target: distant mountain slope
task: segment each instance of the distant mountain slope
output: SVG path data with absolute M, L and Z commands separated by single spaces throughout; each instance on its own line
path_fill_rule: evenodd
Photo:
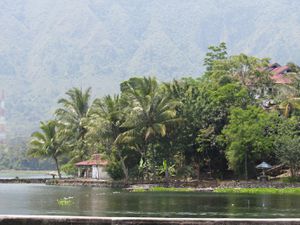
M 282 64 L 288 61 L 300 62 L 300 4 L 298 0 L 254 0 L 250 1 L 240 0 L 190 0 L 186 1 L 178 0 L 35 0 L 0 0 L 0 7 L 0 88 L 5 89 L 7 96 L 7 120 L 11 137 L 26 136 L 37 127 L 39 121 L 49 118 L 55 107 L 57 99 L 62 96 L 67 89 L 73 86 L 92 87 L 95 95 L 117 92 L 119 82 L 133 75 L 156 75 L 161 81 L 183 76 L 200 76 L 202 69 L 202 61 L 208 46 L 225 40 L 232 54 L 243 52 L 262 57 L 271 57 Z

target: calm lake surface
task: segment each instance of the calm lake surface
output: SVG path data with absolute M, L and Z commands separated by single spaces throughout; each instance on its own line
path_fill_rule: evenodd
M 12 179 L 17 177 L 22 179 L 29 179 L 46 178 L 52 178 L 52 176 L 48 174 L 54 171 L 41 171 L 23 170 L 0 170 L 0 179 Z M 63 177 L 67 177 L 64 173 L 63 175 L 62 173 Z
M 7 214 L 36 215 L 40 214 L 47 215 L 70 215 L 93 216 L 136 216 L 159 217 L 256 217 L 260 218 L 269 217 L 300 217 L 300 195 L 256 195 L 234 194 L 200 193 L 149 193 L 132 193 L 120 190 L 103 188 L 81 187 L 51 186 L 31 184 L 0 184 L 0 214 Z M 59 206 L 56 200 L 65 197 L 73 197 L 73 204 L 68 206 Z

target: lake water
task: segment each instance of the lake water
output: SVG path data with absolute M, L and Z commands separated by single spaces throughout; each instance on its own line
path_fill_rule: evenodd
M 17 177 L 21 179 L 29 179 L 48 178 L 52 178 L 52 176 L 48 174 L 50 173 L 57 172 L 55 171 L 41 171 L 23 170 L 0 170 L 0 179 L 13 179 Z M 64 174 L 61 175 L 64 177 L 69 177 Z
M 135 216 L 158 217 L 254 217 L 258 218 L 291 217 L 300 217 L 300 195 L 256 195 L 234 194 L 202 193 L 176 193 L 172 192 L 156 193 L 152 192 L 140 193 L 132 193 L 120 190 L 104 188 L 81 187 L 51 186 L 31 184 L 0 184 L 0 214 L 42 215 L 70 215 L 93 216 Z M 73 204 L 66 206 L 59 206 L 57 200 L 66 197 L 73 197 Z

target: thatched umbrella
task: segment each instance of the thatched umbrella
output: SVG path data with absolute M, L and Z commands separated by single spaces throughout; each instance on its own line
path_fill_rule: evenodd
M 262 169 L 263 175 L 264 177 L 265 175 L 265 170 L 268 169 L 272 168 L 272 166 L 265 162 L 263 162 L 255 167 L 258 169 Z

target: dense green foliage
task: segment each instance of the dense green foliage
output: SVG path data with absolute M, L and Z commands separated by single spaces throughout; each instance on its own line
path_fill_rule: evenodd
M 292 177 L 296 176 L 298 173 L 300 166 L 300 144 L 299 127 L 299 123 L 296 119 L 296 117 L 291 118 L 293 119 L 287 119 L 283 121 L 280 125 L 278 138 L 276 139 L 274 144 L 275 146 L 275 153 L 280 162 L 289 166 L 290 168 Z
M 60 162 L 64 164 L 63 168 L 70 172 L 74 169 L 73 164 L 81 160 L 89 159 L 93 153 L 101 153 L 109 162 L 108 171 L 114 179 L 121 179 L 156 180 L 163 179 L 167 181 L 172 177 L 183 179 L 207 177 L 223 178 L 230 176 L 232 170 L 236 176 L 248 179 L 256 175 L 255 165 L 263 161 L 267 161 L 272 164 L 284 163 L 290 166 L 295 176 L 299 166 L 293 159 L 299 159 L 298 137 L 299 109 L 296 104 L 299 96 L 297 72 L 293 72 L 293 84 L 276 84 L 270 79 L 271 73 L 263 69 L 269 64 L 269 59 L 261 59 L 243 54 L 228 57 L 225 43 L 210 47 L 205 59 L 206 71 L 199 79 L 185 78 L 166 83 L 160 83 L 153 77 L 134 77 L 120 84 L 120 95 L 97 98 L 91 102 L 90 89 L 84 90 L 73 88 L 66 93 L 68 97 L 59 100 L 60 108 L 56 111 L 54 120 L 59 134 L 59 148 L 62 152 Z M 289 123 L 293 123 L 294 130 L 290 129 Z M 293 157 L 286 157 L 288 150 Z M 266 106 L 265 101 L 273 103 Z M 299 67 L 294 66 L 294 71 Z
M 274 139 L 275 137 L 272 132 L 278 123 L 278 115 L 271 113 L 265 113 L 264 110 L 256 106 L 250 106 L 245 109 L 237 108 L 232 108 L 229 118 L 229 122 L 222 131 L 228 144 L 226 154 L 230 168 L 239 173 L 245 174 L 247 180 L 249 167 L 254 169 L 257 160 L 268 157 L 266 156 L 272 152 Z

